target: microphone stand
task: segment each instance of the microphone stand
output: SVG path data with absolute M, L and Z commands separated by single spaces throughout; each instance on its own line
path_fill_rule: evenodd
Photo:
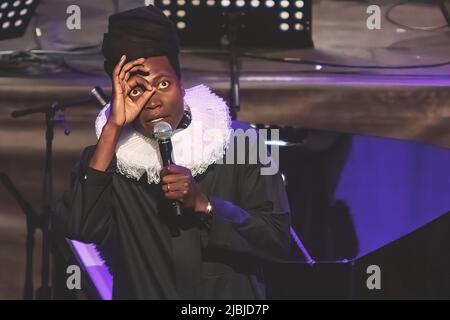
M 32 268 L 33 262 L 34 237 L 36 229 L 41 226 L 41 222 L 40 218 L 38 214 L 32 207 L 22 196 L 16 188 L 10 179 L 5 173 L 0 173 L 0 179 L 5 187 L 12 195 L 15 199 L 26 216 L 27 235 L 26 238 L 26 256 L 25 279 L 24 287 L 23 296 L 25 300 L 29 300 L 33 299 L 33 290 L 34 292 L 32 277 L 33 279 L 33 272 Z
M 230 53 L 229 67 L 230 69 L 230 112 L 232 120 L 237 118 L 236 112 L 240 110 L 240 92 L 239 71 L 238 52 L 237 43 L 239 27 L 239 23 L 240 17 L 244 14 L 241 12 L 225 12 L 228 21 L 227 26 L 227 33 L 225 38 L 226 40 L 224 44 L 228 46 Z
M 52 206 L 53 198 L 53 172 L 52 168 L 53 160 L 53 148 L 54 129 L 55 123 L 60 122 L 64 125 L 64 131 L 66 135 L 70 134 L 70 130 L 62 112 L 67 108 L 77 107 L 83 104 L 92 102 L 92 99 L 79 101 L 63 104 L 56 102 L 49 106 L 42 106 L 14 111 L 10 114 L 13 118 L 17 118 L 36 113 L 44 113 L 45 117 L 46 127 L 45 140 L 46 140 L 45 163 L 45 167 L 43 183 L 43 204 L 42 211 L 40 215 L 36 213 L 28 202 L 24 199 L 8 177 L 4 174 L 0 175 L 2 181 L 5 186 L 13 195 L 27 218 L 26 264 L 26 275 L 24 293 L 24 299 L 33 299 L 32 263 L 33 257 L 34 238 L 35 230 L 39 227 L 42 231 L 43 236 L 42 249 L 42 278 L 41 286 L 36 292 L 36 298 L 40 300 L 47 300 L 52 298 L 52 291 L 50 285 L 50 265 L 52 241 L 52 220 L 53 210 Z

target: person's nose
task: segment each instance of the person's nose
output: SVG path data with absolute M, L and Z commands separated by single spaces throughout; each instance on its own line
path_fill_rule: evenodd
M 161 107 L 161 102 L 159 98 L 158 98 L 156 94 L 153 94 L 153 95 L 147 103 L 146 107 L 147 107 L 151 109 L 155 109 Z

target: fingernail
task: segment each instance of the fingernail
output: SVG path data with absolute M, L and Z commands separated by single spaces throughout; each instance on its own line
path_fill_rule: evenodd
M 122 61 L 126 59 L 126 55 L 122 55 L 121 60 Z

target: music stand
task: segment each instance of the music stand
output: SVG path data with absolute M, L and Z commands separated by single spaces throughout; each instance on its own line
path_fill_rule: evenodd
M 177 27 L 181 46 L 188 47 L 217 48 L 228 48 L 230 56 L 230 78 L 231 82 L 230 95 L 230 111 L 233 118 L 235 118 L 235 112 L 240 109 L 239 80 L 239 66 L 238 62 L 239 48 L 250 48 L 287 49 L 313 47 L 311 32 L 311 20 L 312 0 L 283 0 L 277 1 L 267 0 L 156 0 L 152 3 L 162 10 L 166 16 L 170 18 Z

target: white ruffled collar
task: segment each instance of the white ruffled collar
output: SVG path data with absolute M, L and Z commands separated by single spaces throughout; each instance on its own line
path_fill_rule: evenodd
M 185 101 L 190 107 L 192 118 L 190 125 L 185 129 L 177 130 L 172 137 L 173 151 L 173 159 L 176 164 L 189 168 L 194 176 L 202 174 L 209 166 L 222 158 L 229 143 L 231 132 L 231 121 L 228 108 L 224 100 L 215 94 L 206 85 L 199 85 L 186 90 Z M 143 174 L 147 172 L 148 183 L 159 183 L 160 179 L 159 174 L 162 167 L 158 144 L 154 139 L 146 137 L 135 130 L 131 124 L 123 129 L 116 148 L 117 172 L 131 178 L 138 180 Z M 109 104 L 100 111 L 95 123 L 97 138 L 99 138 L 108 116 L 110 106 Z

